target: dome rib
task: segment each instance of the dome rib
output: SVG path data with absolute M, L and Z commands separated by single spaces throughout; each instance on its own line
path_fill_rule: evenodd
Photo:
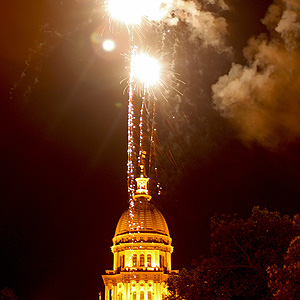
M 124 211 L 119 220 L 116 228 L 114 237 L 131 232 L 137 232 L 158 233 L 163 235 L 170 236 L 167 224 L 163 216 L 159 210 L 153 205 L 148 201 L 143 200 L 139 201 L 135 201 L 133 208 L 131 209 L 134 216 L 132 222 L 131 228 L 129 228 L 129 215 L 130 211 L 129 208 L 125 211 Z

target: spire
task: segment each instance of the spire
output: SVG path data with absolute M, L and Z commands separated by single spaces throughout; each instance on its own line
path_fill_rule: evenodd
M 135 192 L 133 198 L 135 201 L 142 197 L 148 199 L 146 200 L 150 201 L 152 197 L 149 194 L 148 187 L 148 183 L 149 179 L 146 174 L 145 164 L 145 160 L 147 152 L 146 151 L 142 151 L 140 161 L 140 175 L 139 177 L 135 179 L 137 184 L 137 187 Z

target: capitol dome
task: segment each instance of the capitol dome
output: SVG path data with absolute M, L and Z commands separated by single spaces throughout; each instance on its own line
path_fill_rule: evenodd
M 129 208 L 125 211 L 124 211 L 119 220 L 116 228 L 114 237 L 130 233 L 154 233 L 170 237 L 169 230 L 166 222 L 163 216 L 159 210 L 145 198 L 141 197 L 138 201 L 135 202 L 132 208 Z M 132 217 L 129 216 L 132 214 Z
M 144 177 L 136 178 L 137 184 L 137 188 L 129 204 L 129 208 L 123 212 L 117 224 L 111 248 L 113 255 L 113 270 L 106 270 L 106 274 L 102 276 L 105 286 L 105 300 L 164 300 L 168 294 L 167 285 L 166 283 L 170 275 L 178 274 L 178 270 L 172 270 L 171 259 L 171 255 L 173 251 L 172 241 L 166 221 L 161 213 L 150 201 L 152 197 L 148 193 L 147 185 L 148 179 Z

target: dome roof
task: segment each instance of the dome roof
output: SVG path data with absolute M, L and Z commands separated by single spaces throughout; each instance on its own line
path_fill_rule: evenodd
M 134 206 L 130 209 L 128 208 L 121 216 L 118 222 L 115 233 L 115 237 L 129 232 L 152 233 L 156 233 L 168 236 L 170 236 L 167 224 L 163 216 L 159 210 L 153 205 L 149 201 L 142 197 L 134 201 Z M 129 213 L 132 212 L 133 216 L 132 222 L 133 224 L 129 230 Z

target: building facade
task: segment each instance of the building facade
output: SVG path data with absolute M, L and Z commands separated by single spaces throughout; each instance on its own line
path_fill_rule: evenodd
M 132 204 L 121 216 L 118 222 L 113 239 L 113 245 L 111 248 L 113 255 L 113 270 L 106 270 L 106 274 L 102 275 L 105 286 L 105 300 L 163 300 L 167 293 L 166 281 L 169 275 L 179 273 L 171 268 L 171 255 L 173 251 L 172 240 L 170 236 L 167 224 L 162 214 L 151 202 L 151 197 L 148 193 L 147 186 L 148 178 L 136 178 L 138 189 L 133 198 Z

